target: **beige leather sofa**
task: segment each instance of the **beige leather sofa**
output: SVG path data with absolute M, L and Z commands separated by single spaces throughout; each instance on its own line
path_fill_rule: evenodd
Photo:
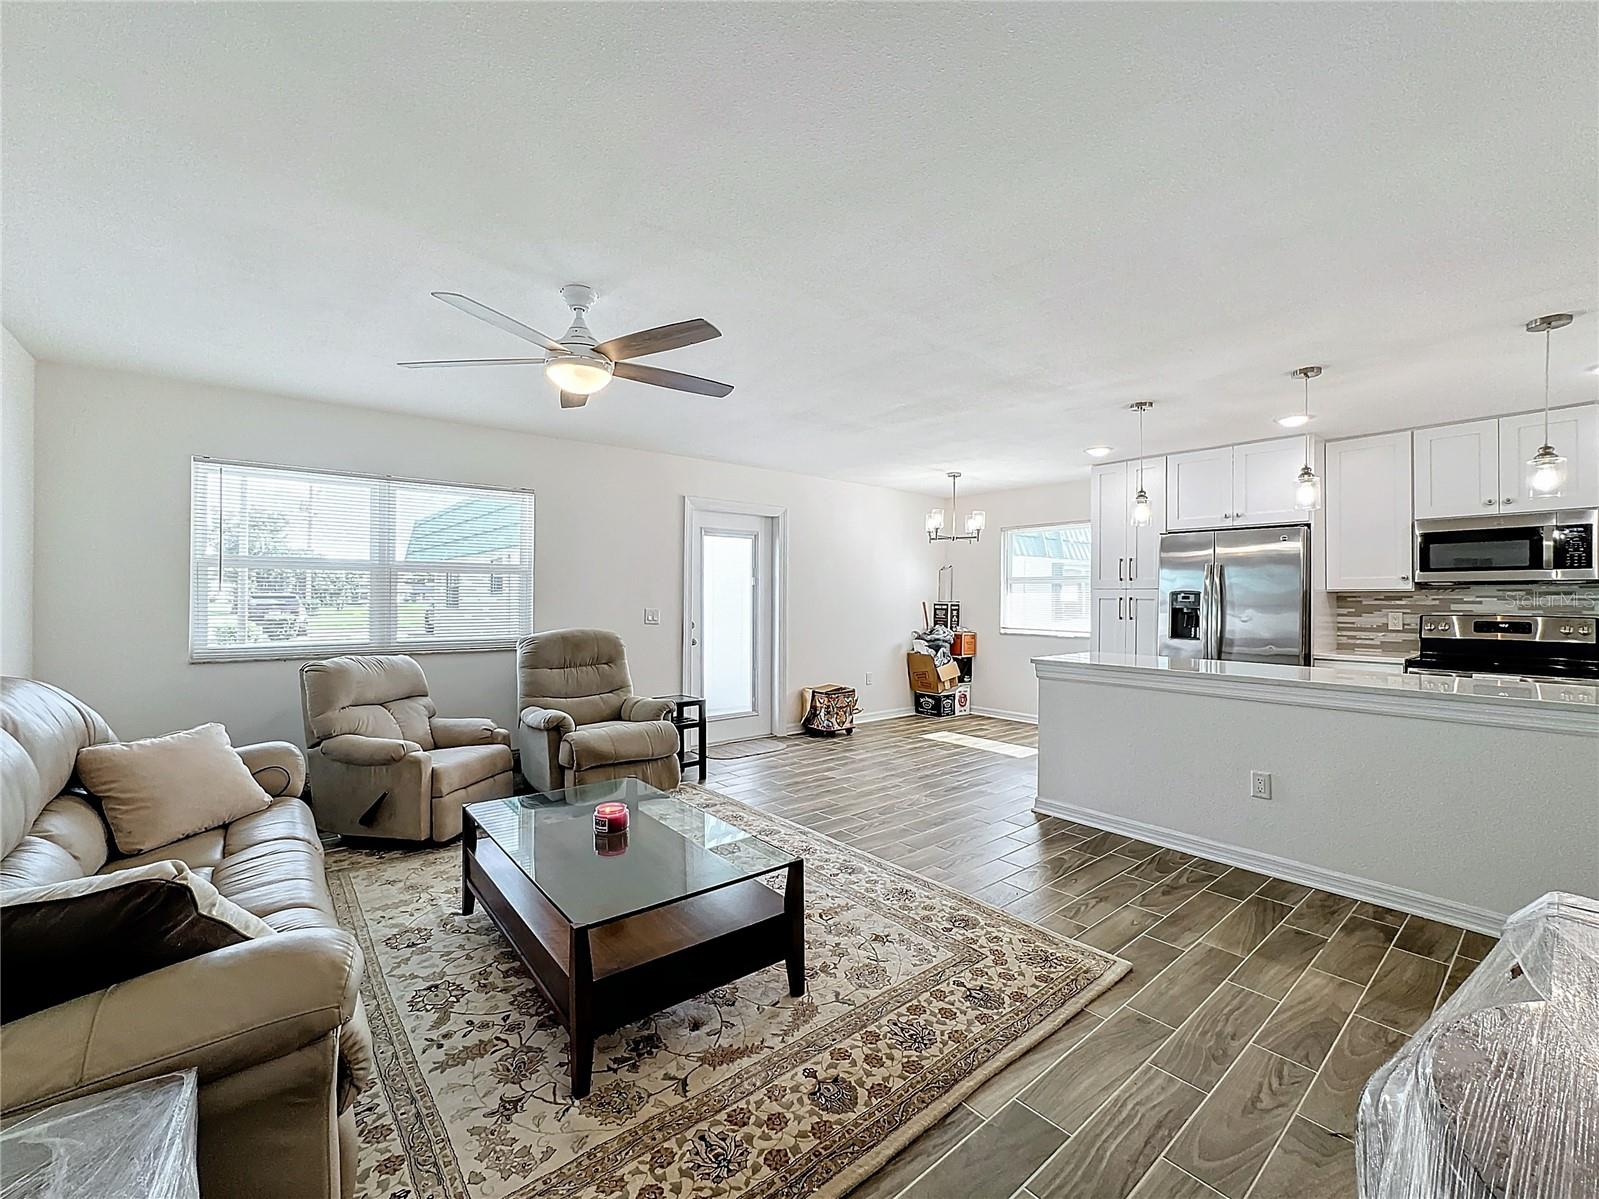
M 309 810 L 299 799 L 305 771 L 299 749 L 287 743 L 252 744 L 237 751 L 273 801 L 265 810 L 137 856 L 119 858 L 96 802 L 75 786 L 74 765 L 80 747 L 116 740 L 101 716 L 72 696 L 44 683 L 6 677 L 0 690 L 0 889 L 42 885 L 174 858 L 207 877 L 220 894 L 264 920 L 276 934 L 205 954 L 0 1025 L 0 1119 L 25 1115 L 54 1103 L 172 1071 L 195 1068 L 199 1079 L 199 1171 L 203 1194 L 234 1199 L 322 1199 L 353 1194 L 357 1140 L 351 1103 L 371 1077 L 370 1037 L 359 998 L 362 958 L 354 938 L 337 927 L 325 880 L 322 849 Z
M 668 701 L 633 695 L 623 642 L 616 633 L 595 629 L 563 629 L 534 634 L 518 642 L 518 743 L 522 773 L 534 790 L 547 792 L 579 784 L 632 777 L 663 790 L 671 790 L 681 782 L 677 729 L 669 719 L 673 707 Z
M 348 836 L 446 842 L 461 834 L 462 805 L 512 794 L 514 775 L 509 733 L 487 718 L 449 718 L 437 716 L 421 666 L 405 655 L 351 655 L 306 664 L 299 669 L 313 803 L 319 828 Z

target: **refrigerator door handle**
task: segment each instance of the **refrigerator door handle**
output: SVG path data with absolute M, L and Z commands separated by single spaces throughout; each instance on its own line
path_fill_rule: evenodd
M 1213 608 L 1214 650 L 1213 657 L 1219 659 L 1223 657 L 1223 644 L 1225 621 L 1225 567 L 1220 563 L 1216 563 L 1213 573 Z
M 1201 592 L 1201 627 L 1202 649 L 1201 656 L 1208 659 L 1216 656 L 1213 650 L 1213 628 L 1215 603 L 1213 589 L 1215 566 L 1213 562 L 1205 564 Z

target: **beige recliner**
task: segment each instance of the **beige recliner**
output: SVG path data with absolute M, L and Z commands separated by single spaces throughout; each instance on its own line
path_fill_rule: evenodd
M 486 718 L 449 718 L 438 716 L 422 669 L 412 657 L 401 655 L 351 655 L 303 664 L 300 677 L 313 810 L 320 830 L 349 836 L 445 842 L 461 834 L 463 804 L 509 795 L 515 788 L 509 733 Z
M 633 694 L 623 643 L 616 633 L 595 629 L 563 629 L 534 634 L 518 642 L 518 742 L 522 773 L 532 787 L 543 793 L 585 783 L 633 777 L 667 792 L 681 782 L 677 728 L 670 720 L 671 702 Z

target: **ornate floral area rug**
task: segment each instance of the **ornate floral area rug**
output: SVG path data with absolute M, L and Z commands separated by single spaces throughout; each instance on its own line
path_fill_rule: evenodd
M 360 1148 L 358 1193 L 366 1199 L 548 1199 L 555 1197 L 825 1199 L 845 1194 L 998 1070 L 1062 1024 L 1127 971 L 1124 961 L 1042 930 L 860 851 L 706 789 L 685 785 L 681 794 L 735 825 L 804 855 L 807 863 L 807 996 L 790 998 L 781 963 L 604 1037 L 596 1045 L 592 1091 L 580 1102 L 568 1097 L 566 1036 L 507 943 L 482 910 L 459 916 L 460 848 L 332 853 L 328 874 L 341 923 L 357 935 L 365 954 L 364 1000 L 374 1036 L 379 1079 L 356 1103 Z

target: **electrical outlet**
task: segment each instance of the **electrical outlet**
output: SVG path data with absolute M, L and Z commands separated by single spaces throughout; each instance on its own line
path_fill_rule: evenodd
M 1269 772 L 1256 770 L 1250 772 L 1250 794 L 1252 798 L 1269 801 L 1272 797 L 1271 776 Z
M 873 686 L 873 674 L 870 672 L 866 672 L 865 677 L 865 686 Z
M 1406 626 L 1406 614 L 1402 612 L 1390 611 L 1387 615 L 1387 626 L 1390 631 L 1403 631 Z
M 660 625 L 660 609 L 647 607 L 643 611 L 643 620 L 645 625 Z

